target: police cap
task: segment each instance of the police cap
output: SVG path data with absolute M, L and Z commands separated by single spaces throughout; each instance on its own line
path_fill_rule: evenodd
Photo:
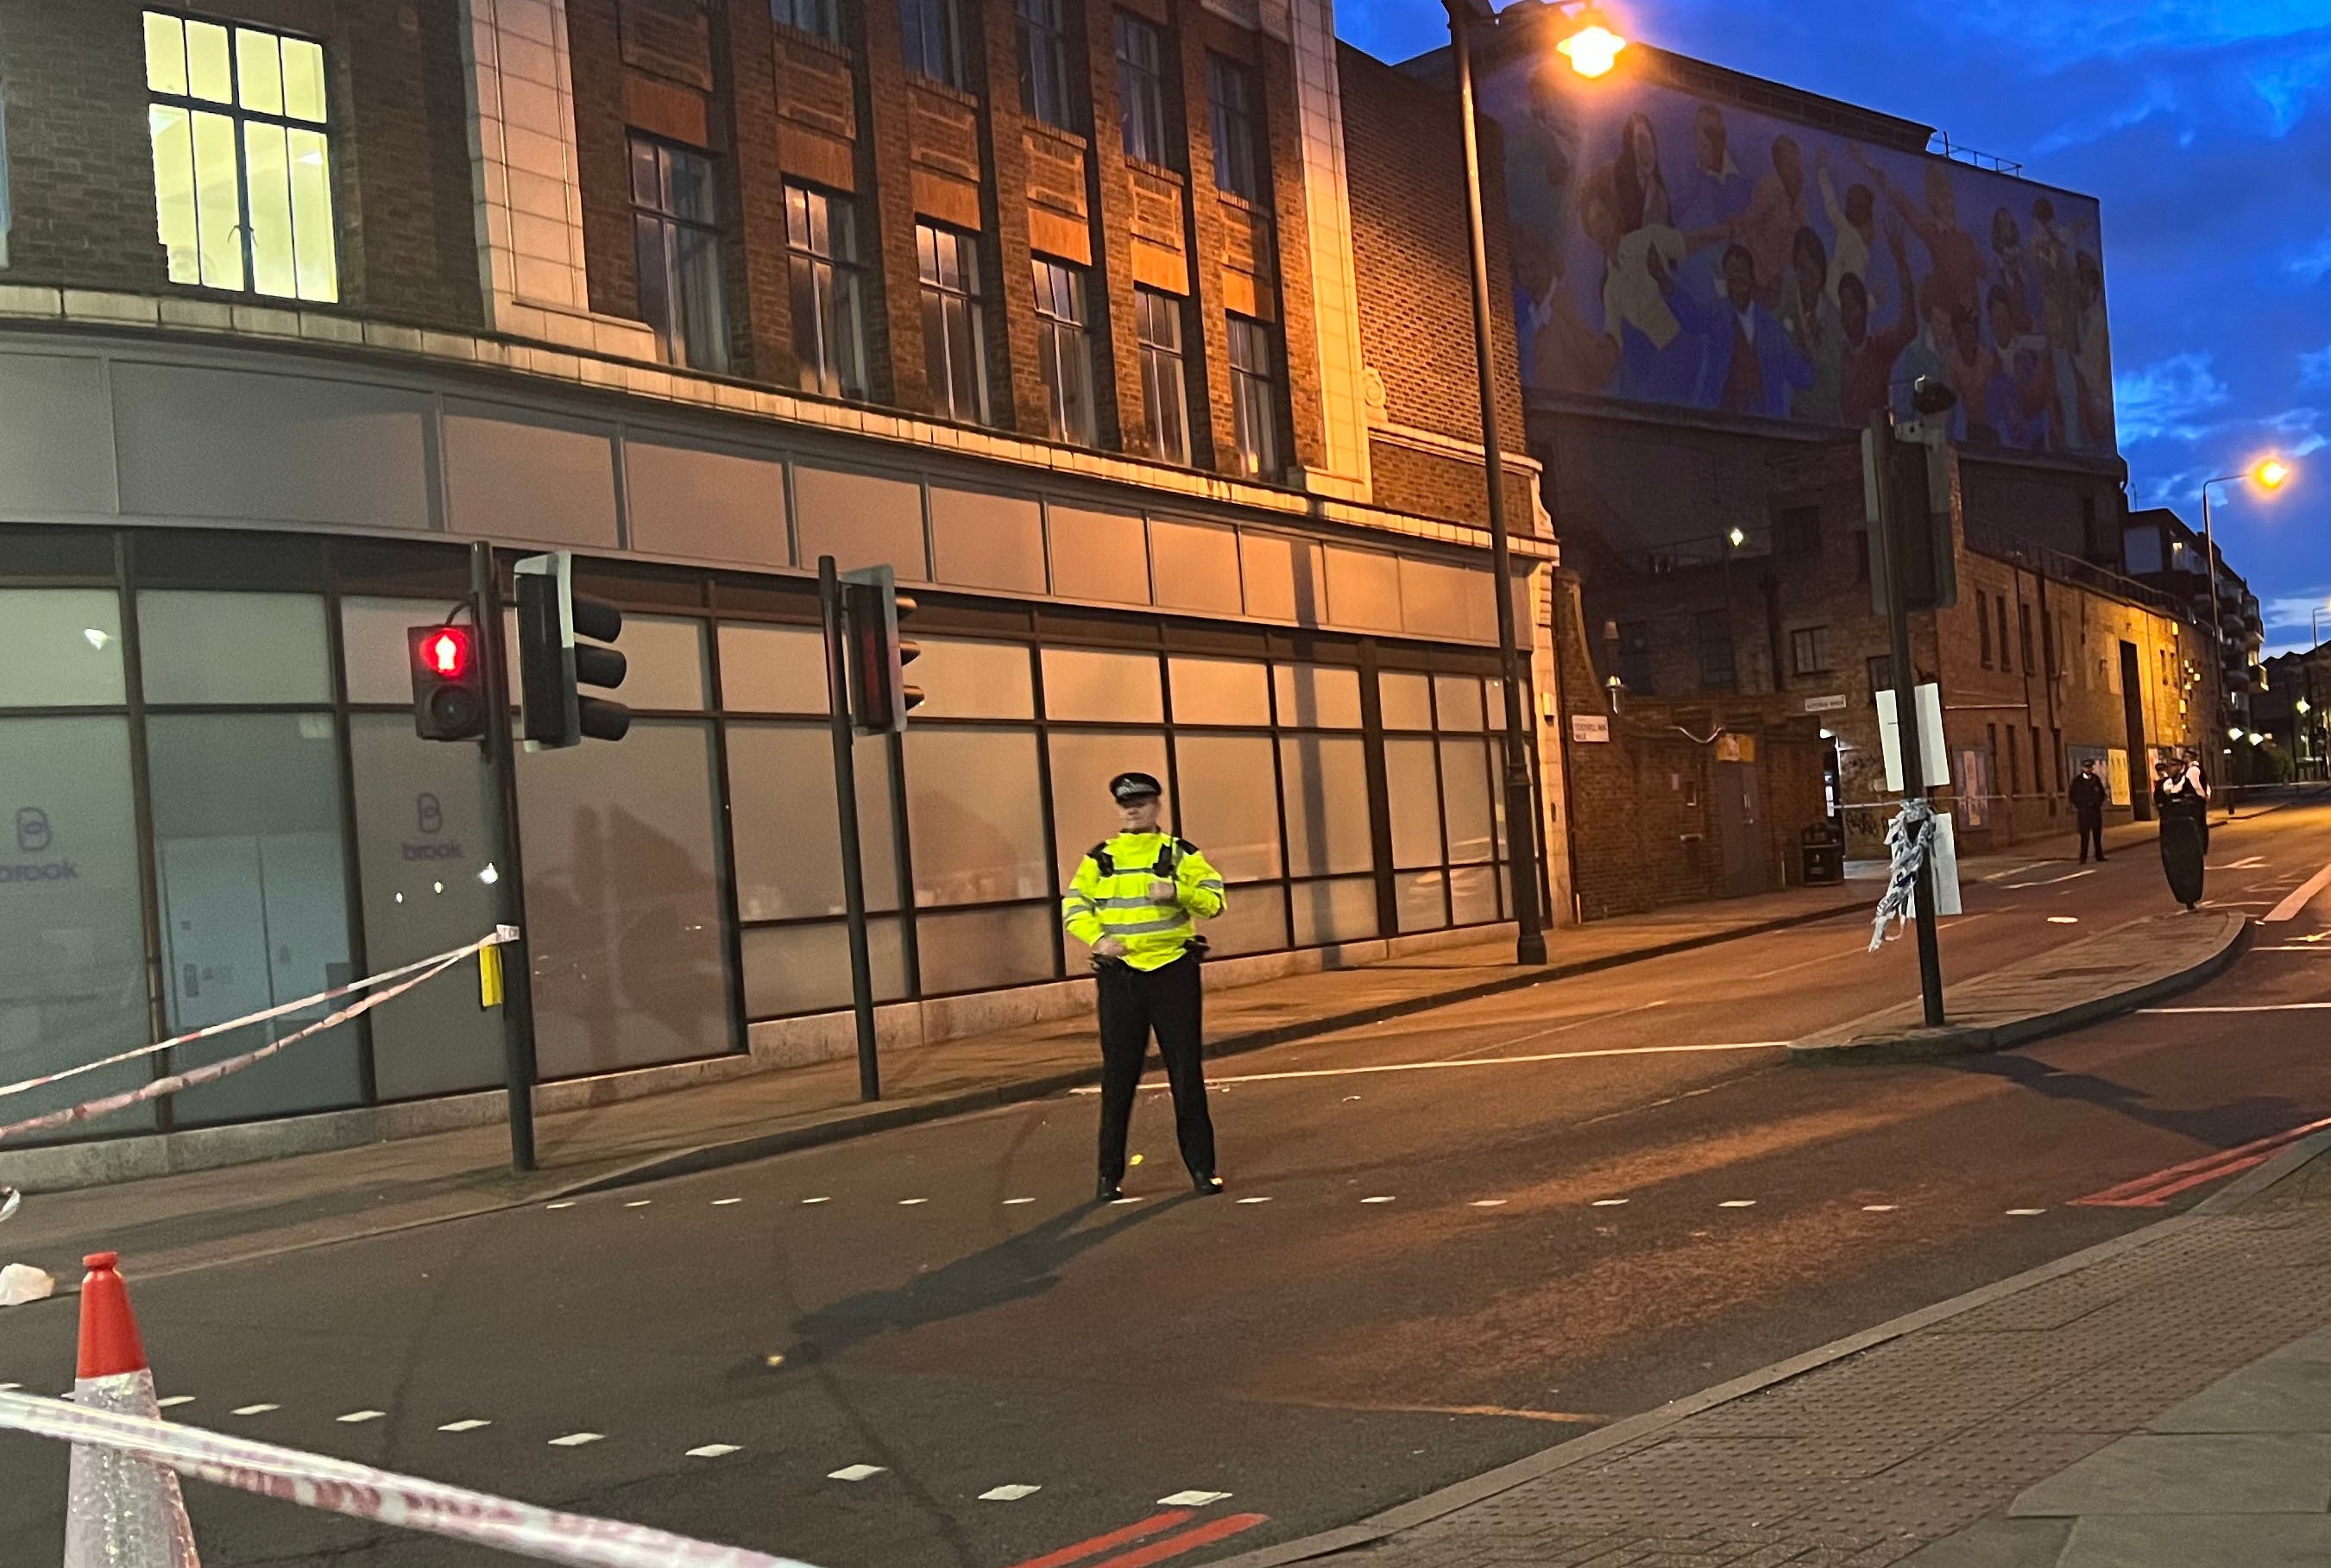
M 1121 803 L 1145 797 L 1156 797 L 1162 794 L 1162 786 L 1156 777 L 1142 772 L 1127 772 L 1115 776 L 1109 783 L 1108 789 L 1113 798 Z

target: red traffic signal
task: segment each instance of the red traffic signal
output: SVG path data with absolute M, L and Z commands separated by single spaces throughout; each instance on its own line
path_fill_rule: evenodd
M 476 739 L 484 733 L 486 710 L 482 668 L 477 655 L 474 627 L 451 623 L 407 629 L 416 733 L 423 739 L 452 741 Z

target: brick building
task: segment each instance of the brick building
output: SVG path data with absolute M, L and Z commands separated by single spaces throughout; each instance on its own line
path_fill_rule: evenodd
M 2155 508 L 2129 511 L 2122 530 L 2122 565 L 2130 576 L 2192 609 L 2196 619 L 2210 622 L 2221 645 L 2218 658 L 2206 661 L 2213 698 L 2208 711 L 2221 716 L 2224 727 L 2270 729 L 2256 708 L 2258 697 L 2269 690 L 2268 672 L 2261 667 L 2265 632 L 2260 602 L 2245 579 L 2219 555 L 2215 575 L 2219 613 L 2212 620 L 2209 604 L 2211 590 L 2210 543 L 2171 508 Z M 2222 776 L 2238 778 L 2245 770 L 2238 765 L 2242 753 L 2230 735 L 2213 734 L 2212 748 Z
M 7 231 L 0 293 L 0 778 L 26 855 L 71 853 L 73 878 L 1 905 L 0 1060 L 17 1078 L 278 1003 L 472 939 L 489 920 L 482 784 L 471 754 L 414 736 L 403 637 L 465 592 L 469 543 L 576 551 L 588 590 L 624 607 L 631 736 L 519 763 L 519 821 L 538 1053 L 555 1103 L 846 1050 L 848 984 L 813 577 L 819 556 L 890 565 L 915 588 L 924 707 L 905 737 L 860 747 L 876 986 L 892 1047 L 1076 1009 L 1090 986 L 1056 928 L 1059 885 L 1109 820 L 1101 783 L 1128 766 L 1156 772 L 1233 887 L 1213 940 L 1224 980 L 1481 934 L 1508 918 L 1496 796 L 1497 660 L 1451 100 L 1336 44 L 1327 0 L 234 0 L 207 7 L 0 0 Z M 446 985 L 103 1130 L 155 1133 L 312 1111 L 332 1139 L 498 1115 L 499 1024 Z M 1547 620 L 1554 551 L 1531 461 L 1509 469 L 1522 626 Z M 1508 313 L 1500 398 L 1519 424 Z M 1550 907 L 1572 908 L 1556 832 Z M 1530 759 L 1558 800 L 1560 752 Z
M 1887 815 L 1874 696 L 1890 686 L 1889 635 L 1871 602 L 1859 432 L 1927 375 L 1950 386 L 1959 607 L 1915 618 L 1918 678 L 1941 683 L 1957 833 L 1974 851 L 2060 827 L 2068 774 L 2088 755 L 2143 784 L 2148 747 L 2200 740 L 2203 659 L 2188 607 L 2118 575 L 2126 471 L 2114 442 L 2099 219 L 2093 199 L 2035 184 L 2008 165 L 1929 153 L 1930 127 L 1643 46 L 1607 80 L 1581 81 L 1553 51 L 1555 7 L 1525 3 L 1504 9 L 1475 54 L 1483 110 L 1498 119 L 1529 451 L 1546 475 L 1546 499 L 1579 621 L 1554 635 L 1565 663 L 1573 870 L 1581 908 L 1596 911 L 1784 885 L 1798 874 L 1798 837 L 1838 813 L 1856 854 L 1873 854 Z M 1404 68 L 1437 81 L 1447 63 L 1433 54 Z

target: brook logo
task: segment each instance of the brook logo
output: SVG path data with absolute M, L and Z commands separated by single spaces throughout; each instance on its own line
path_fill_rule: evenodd
M 416 816 L 418 831 L 425 834 L 436 834 L 442 830 L 442 813 L 440 801 L 433 794 L 423 793 L 416 796 Z
M 43 808 L 21 807 L 14 813 L 15 844 L 20 853 L 37 854 L 52 849 L 54 835 L 50 821 Z M 0 863 L 0 885 L 78 879 L 77 867 L 70 860 L 43 862 Z
M 43 851 L 51 846 L 52 836 L 51 824 L 43 810 L 27 805 L 18 809 L 15 814 L 15 833 L 17 849 L 22 852 L 33 853 Z

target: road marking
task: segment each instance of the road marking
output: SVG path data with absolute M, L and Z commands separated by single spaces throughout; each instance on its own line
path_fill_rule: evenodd
M 577 1206 L 576 1202 L 572 1200 L 549 1202 L 545 1205 L 546 1209 L 551 1211 L 564 1210 Z
M 1502 1206 L 1508 1202 L 1506 1199 L 1473 1200 L 1470 1206 L 1479 1207 L 1489 1207 Z
M 625 1202 L 623 1206 L 629 1208 L 638 1208 L 652 1205 L 652 1200 L 635 1200 Z
M 1733 1209 L 1751 1207 L 1755 1205 L 1756 1200 L 1729 1200 L 1721 1202 L 1717 1206 L 1721 1208 Z
M 197 1396 L 185 1395 L 175 1395 L 157 1400 L 157 1408 L 169 1409 L 195 1402 Z
M 885 1472 L 885 1468 L 857 1463 L 828 1474 L 828 1478 L 849 1482 L 859 1482 Z
M 2053 924 L 2076 924 L 2079 922 L 2077 917 L 2063 916 L 2052 916 L 2047 917 L 2047 922 Z
M 2041 1215 L 2047 1212 L 2044 1208 L 2016 1208 L 2004 1211 L 2005 1215 L 2015 1217 L 2029 1217 Z
M 441 1432 L 460 1433 L 481 1429 L 492 1424 L 489 1420 L 468 1418 L 443 1424 L 435 1429 Z
M 1035 1199 L 1032 1197 L 1015 1197 L 1006 1199 L 1003 1201 L 1005 1206 L 1030 1204 L 1034 1202 Z
M 1268 1516 L 1258 1514 L 1228 1515 L 1101 1561 L 1092 1568 L 1141 1568 L 1215 1543 L 1267 1522 Z
M 576 1431 L 548 1440 L 547 1446 L 578 1447 L 603 1440 L 604 1435 L 589 1431 Z
M 2260 855 L 2253 855 L 2241 860 L 2222 865 L 2208 866 L 2207 870 L 2230 870 L 2252 869 L 2265 864 L 2265 858 Z
M 2294 917 L 2327 885 L 2331 885 L 2331 864 L 2327 864 L 2287 897 L 2262 919 L 2266 923 L 2282 923 Z
M 732 1197 L 712 1201 L 712 1206 L 728 1206 L 741 1203 L 742 1198 Z
M 1112 1201 L 1109 1206 L 1123 1206 L 1137 1203 L 1141 1199 L 1137 1196 L 1124 1196 Z
M 2288 944 L 2284 945 L 2253 947 L 2253 952 L 2279 952 L 2309 954 L 2320 955 L 2331 955 L 2331 947 L 2301 944 Z
M 263 1402 L 235 1408 L 229 1413 L 241 1417 L 253 1416 L 273 1411 L 281 1408 L 279 1404 Z
M 998 1501 L 1016 1501 L 1030 1496 L 1042 1489 L 1040 1485 L 1020 1484 L 1007 1484 L 999 1486 L 979 1495 L 979 1500 Z
M 1898 1209 L 1898 1205 L 1893 1204 L 1870 1204 L 1862 1206 L 1862 1212 L 1895 1212 Z
M 1393 1195 L 1376 1195 L 1364 1198 L 1361 1202 L 1367 1204 L 1375 1204 L 1389 1203 L 1396 1201 Z
M 712 1443 L 700 1446 L 685 1451 L 685 1457 L 711 1459 L 724 1457 L 742 1450 L 739 1446 L 723 1443 Z
M 1202 1506 L 1229 1498 L 1233 1494 L 1223 1491 L 1185 1490 L 1156 1500 L 1160 1506 Z
M 1478 1057 L 1485 1052 L 1494 1051 L 1622 1017 L 1669 1005 L 1669 998 L 1660 998 L 1632 1007 L 1589 1014 L 1486 1045 L 1469 1048 L 1437 1060 L 1453 1061 Z
M 1643 1046 L 1505 1057 L 1368 1065 L 1332 1069 L 1299 1069 L 1231 1077 L 1213 1080 L 1217 1084 L 1238 1084 L 1383 1073 L 1624 1057 L 1650 1054 L 1698 1053 L 1785 1049 L 1786 1040 L 1714 1044 Z M 1097 1086 L 1079 1086 L 1070 1092 L 1080 1095 L 1099 1095 Z M 1162 1090 L 1171 1087 L 1164 1083 L 1143 1083 L 1142 1089 Z
M 1023 1562 L 1013 1568 L 1063 1568 L 1086 1557 L 1156 1535 L 1194 1516 L 1192 1510 L 1175 1509 Z
M 899 1201 L 899 1206 L 915 1206 L 928 1202 L 928 1199 L 920 1197 L 912 1197 Z
M 2097 874 L 2096 870 L 2092 869 L 2077 871 L 2055 878 L 2008 884 L 2008 890 L 2017 890 L 2055 885 Z
M 804 1206 L 827 1203 L 832 1201 L 829 1196 L 813 1196 L 800 1200 Z
M 2177 1014 L 2214 1014 L 2331 1010 L 2331 1002 L 2307 1002 L 2272 1004 L 2241 1004 L 2147 1008 L 2136 1010 L 2141 1013 L 2169 1015 Z
M 2191 1188 L 2261 1164 L 2282 1148 L 2312 1133 L 2331 1126 L 2331 1118 L 2322 1118 L 2231 1148 L 2216 1152 L 2147 1174 L 2073 1201 L 2074 1206 L 2131 1207 L 2162 1207 L 2169 1198 Z
M 342 1424 L 361 1424 L 382 1418 L 386 1412 L 381 1411 L 366 1409 L 346 1413 L 335 1418 L 337 1422 Z
M 1245 1196 L 1238 1198 L 1236 1202 L 1241 1204 L 1255 1204 L 1267 1203 L 1272 1200 L 1268 1196 Z
M 1591 1206 L 1601 1207 L 1619 1206 L 1626 1204 L 1631 1201 L 1627 1198 L 1609 1198 L 1593 1201 Z
M 1981 879 L 1986 883 L 2035 870 L 2052 863 L 2045 860 L 1989 873 Z

